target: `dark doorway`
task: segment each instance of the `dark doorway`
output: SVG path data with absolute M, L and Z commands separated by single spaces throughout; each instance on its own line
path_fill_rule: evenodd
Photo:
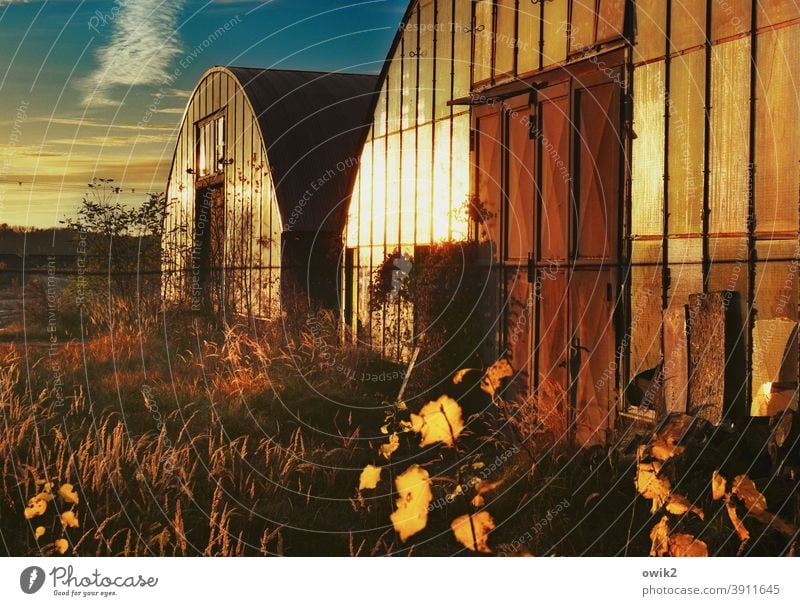
M 195 212 L 192 284 L 192 308 L 216 315 L 223 315 L 225 308 L 225 283 L 224 260 L 225 227 L 224 206 L 224 189 L 221 184 L 198 187 L 195 198 Z

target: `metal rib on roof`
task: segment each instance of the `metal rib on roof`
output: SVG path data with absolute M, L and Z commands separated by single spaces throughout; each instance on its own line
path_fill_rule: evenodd
M 372 109 L 378 77 L 373 75 L 228 67 L 229 71 L 238 79 L 257 115 L 273 177 L 284 228 L 288 231 L 342 231 L 346 220 L 347 206 L 362 146 L 372 121 Z

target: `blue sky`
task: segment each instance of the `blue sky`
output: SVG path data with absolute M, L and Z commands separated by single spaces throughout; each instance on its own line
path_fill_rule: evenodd
M 406 0 L 300 0 L 244 1 L 222 0 L 0 0 L 0 223 L 46 227 L 54 225 L 77 206 L 92 177 L 113 178 L 123 189 L 122 199 L 130 202 L 141 199 L 147 191 L 163 191 L 175 136 L 188 95 L 202 72 L 214 64 L 375 73 L 380 69 L 407 4 Z M 211 44 L 202 45 L 216 29 L 229 22 L 229 31 Z M 165 75 L 180 71 L 180 75 L 170 87 L 163 87 Z

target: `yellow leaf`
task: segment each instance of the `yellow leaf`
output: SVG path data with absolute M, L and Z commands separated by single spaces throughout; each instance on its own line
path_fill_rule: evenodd
M 671 557 L 708 557 L 708 549 L 706 544 L 701 540 L 697 539 L 691 535 L 687 534 L 673 534 L 669 539 L 669 552 Z
M 388 459 L 389 459 L 392 453 L 396 451 L 399 447 L 399 436 L 396 434 L 391 434 L 389 438 L 389 442 L 380 446 L 378 453 Z
M 483 391 L 494 397 L 501 384 L 502 379 L 513 376 L 514 372 L 512 367 L 507 359 L 503 358 L 488 368 L 481 382 L 480 386 Z
M 737 534 L 742 542 L 750 539 L 750 534 L 739 517 L 735 505 L 731 502 L 729 498 L 726 498 L 725 503 L 727 512 Z
M 767 502 L 765 497 L 757 488 L 753 481 L 743 474 L 734 478 L 732 489 L 732 493 L 741 499 L 748 511 L 752 513 L 761 513 L 767 510 Z
M 674 456 L 678 455 L 685 451 L 685 447 L 677 445 L 672 437 L 665 439 L 658 437 L 650 443 L 650 453 L 652 457 L 662 462 L 666 461 Z
M 702 520 L 704 520 L 704 512 L 700 509 L 689 502 L 685 497 L 675 494 L 671 494 L 667 502 L 666 509 L 669 513 L 676 515 L 683 515 L 690 511 L 696 515 Z
M 456 401 L 444 394 L 437 400 L 428 403 L 421 409 L 419 415 L 411 414 L 412 429 L 416 432 L 422 434 L 421 447 L 440 442 L 452 447 L 454 441 L 460 434 L 464 427 L 461 408 Z
M 490 514 L 485 510 L 470 516 L 469 514 L 458 517 L 452 522 L 451 527 L 457 540 L 463 545 L 472 551 L 487 553 L 492 553 L 487 543 L 489 532 L 495 528 L 494 522 Z
M 62 524 L 66 527 L 75 528 L 79 527 L 78 519 L 76 515 L 73 511 L 66 511 L 61 514 L 61 520 Z
M 635 486 L 638 492 L 644 497 L 648 499 L 652 499 L 651 513 L 655 513 L 666 501 L 669 496 L 671 486 L 668 478 L 658 476 L 661 466 L 657 461 L 649 463 L 638 463 L 635 479 Z
M 660 522 L 653 527 L 650 533 L 651 542 L 652 542 L 650 553 L 651 556 L 661 557 L 668 553 L 669 547 L 669 520 L 667 516 L 663 516 Z
M 72 484 L 66 483 L 59 488 L 58 493 L 59 497 L 68 503 L 75 504 L 75 505 L 79 504 L 79 499 L 77 494 Z
M 463 368 L 456 372 L 453 377 L 453 384 L 460 384 L 468 372 L 478 369 L 467 368 Z
M 399 496 L 396 501 L 397 509 L 390 516 L 394 529 L 398 532 L 400 539 L 404 542 L 413 535 L 424 529 L 427 523 L 429 505 L 433 497 L 430 486 L 430 480 L 428 472 L 415 464 L 410 467 L 395 479 L 395 483 Z
M 711 484 L 712 488 L 712 494 L 713 500 L 717 500 L 722 499 L 725 494 L 726 482 L 727 484 L 726 478 L 717 471 L 715 470 L 712 475 L 712 480 Z
M 359 483 L 359 490 L 370 489 L 374 489 L 380 480 L 382 468 L 371 465 L 367 465 L 361 473 Z
M 66 553 L 69 548 L 69 544 L 67 540 L 63 538 L 58 539 L 54 541 L 54 546 L 60 555 Z
M 45 528 L 42 526 L 38 526 L 35 530 L 35 539 L 38 539 L 37 540 L 42 537 L 45 533 Z
M 25 508 L 24 513 L 24 517 L 29 520 L 33 518 L 43 514 L 46 510 L 47 506 L 47 502 L 45 500 L 34 497 L 29 502 L 28 507 Z

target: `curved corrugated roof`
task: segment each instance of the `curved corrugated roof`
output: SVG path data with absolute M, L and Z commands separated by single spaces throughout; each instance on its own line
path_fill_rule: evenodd
M 342 231 L 346 220 L 347 205 L 361 150 L 371 122 L 378 76 L 370 75 L 232 67 L 227 67 L 243 88 L 258 119 L 273 177 L 284 228 L 288 231 Z

